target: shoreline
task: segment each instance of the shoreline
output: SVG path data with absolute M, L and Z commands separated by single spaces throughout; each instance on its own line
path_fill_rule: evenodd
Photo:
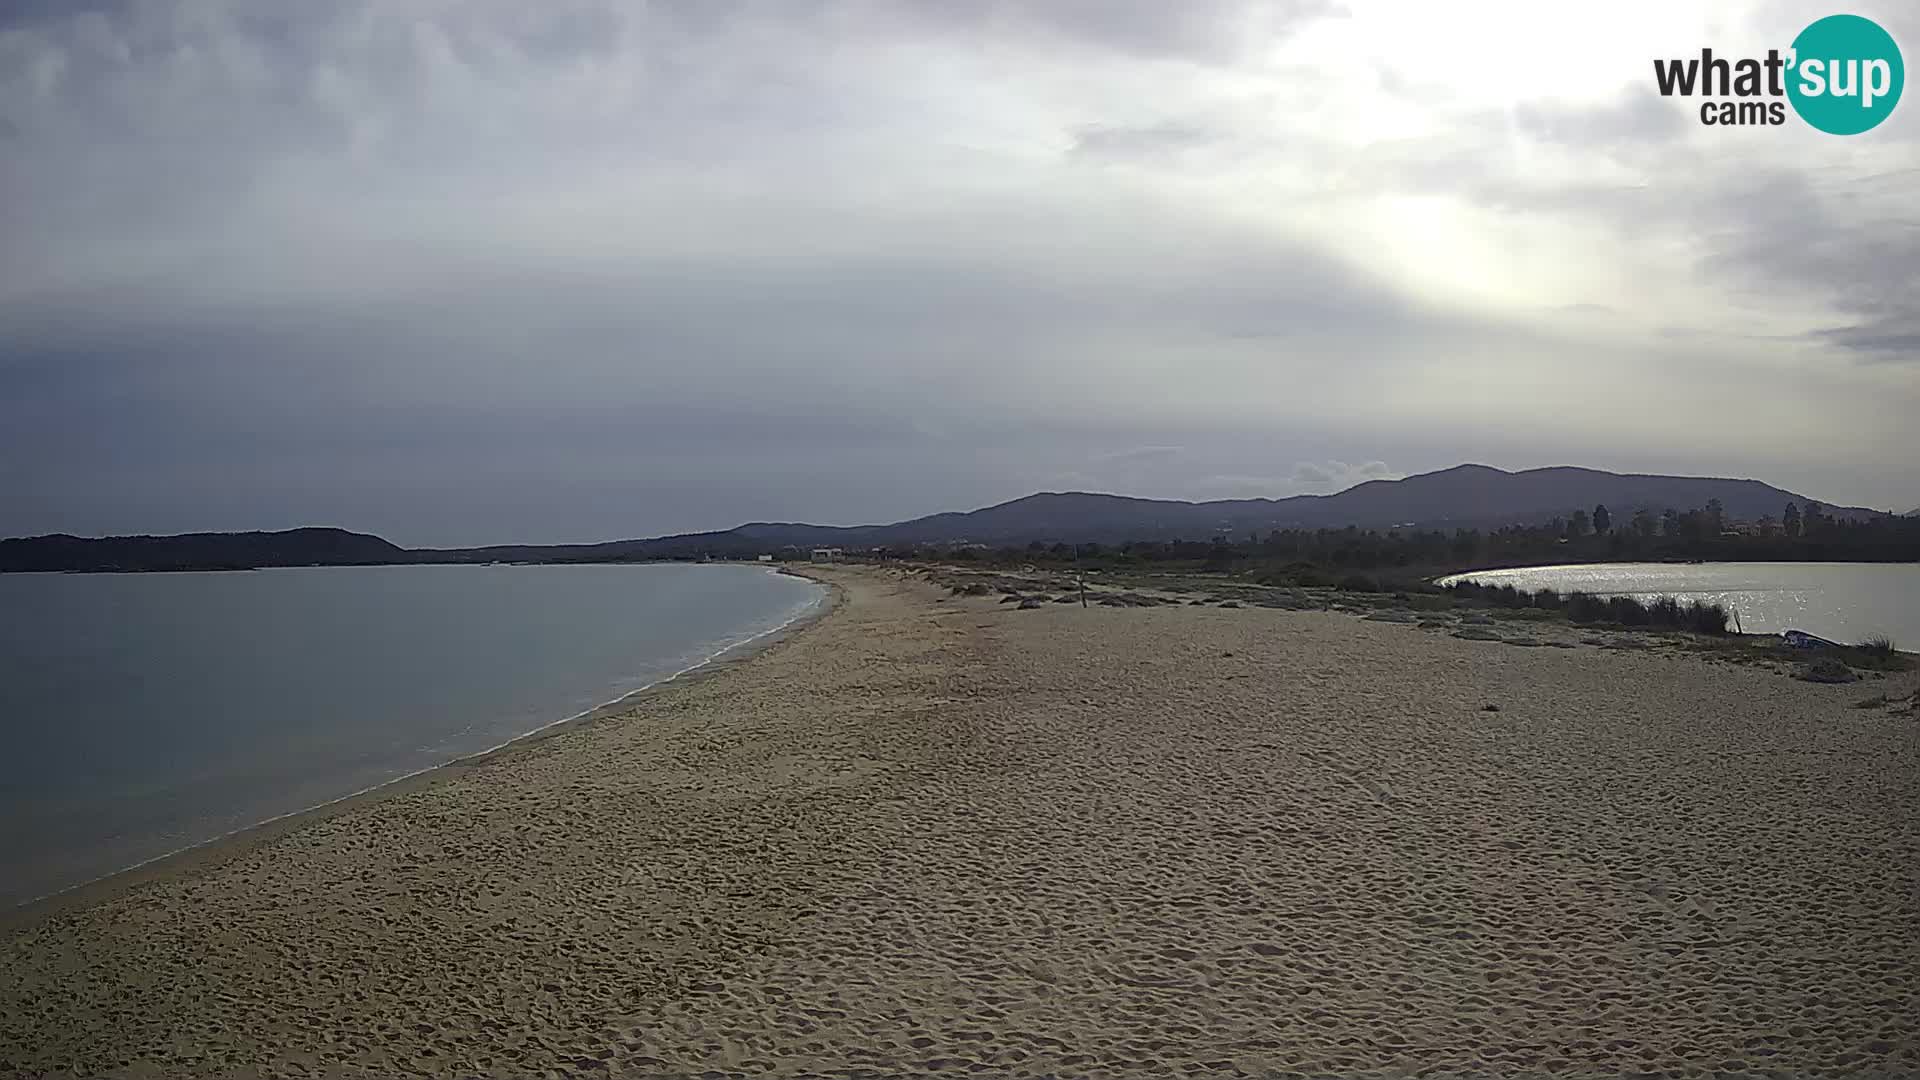
M 1740 1077 L 1914 1072 L 1920 1045 L 1902 1019 L 1920 1008 L 1920 967 L 1903 948 L 1920 907 L 1920 749 L 1911 738 L 1917 673 L 1889 677 L 1877 698 L 1677 650 L 1626 649 L 1538 632 L 1492 641 L 1429 625 L 1231 601 L 1015 606 L 910 569 L 817 566 L 801 575 L 837 585 L 832 613 L 766 649 L 668 684 L 616 723 L 565 724 L 492 757 L 379 796 L 204 865 L 0 938 L 0 1067 L 36 1074 L 507 1077 L 542 1075 L 822 1075 L 861 1065 L 878 1075 L 1096 1076 L 1122 1074 L 1578 1077 L 1648 1073 Z
M 105 902 L 157 880 L 203 871 L 302 827 L 368 804 L 431 787 L 457 775 L 500 762 L 555 735 L 621 716 L 638 707 L 647 696 L 714 677 L 767 654 L 844 607 L 844 589 L 835 582 L 778 565 L 767 572 L 794 577 L 822 586 L 824 592 L 801 612 L 777 626 L 728 644 L 700 661 L 601 704 L 543 724 L 486 749 L 463 755 L 308 807 L 280 814 L 112 871 L 101 876 L 0 909 L 0 934 L 13 932 L 40 921 Z

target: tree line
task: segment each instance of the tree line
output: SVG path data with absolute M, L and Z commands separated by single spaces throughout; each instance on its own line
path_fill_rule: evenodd
M 1692 510 L 1638 508 L 1618 513 L 1603 504 L 1537 524 L 1520 524 L 1486 530 L 1279 529 L 1236 536 L 1218 535 L 1207 541 L 1137 541 L 1114 545 L 1033 542 L 1023 546 L 950 551 L 940 557 L 965 561 L 1094 565 L 1185 564 L 1216 570 L 1292 566 L 1296 580 L 1317 571 L 1336 576 L 1343 571 L 1404 569 L 1423 573 L 1557 562 L 1652 561 L 1835 561 L 1890 562 L 1920 561 L 1920 518 L 1887 516 L 1863 520 L 1835 518 L 1816 502 L 1786 504 L 1779 516 L 1735 524 L 1728 519 L 1717 499 Z

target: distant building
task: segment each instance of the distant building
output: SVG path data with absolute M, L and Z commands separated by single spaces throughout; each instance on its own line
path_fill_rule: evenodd
M 843 555 L 842 549 L 835 547 L 812 548 L 810 559 L 811 563 L 830 563 L 840 561 Z
M 757 562 L 769 563 L 774 561 L 774 556 L 771 554 L 761 554 L 757 556 Z

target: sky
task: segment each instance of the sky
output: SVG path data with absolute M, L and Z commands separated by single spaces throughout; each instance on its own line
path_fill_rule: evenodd
M 1063 489 L 1187 499 L 1291 495 L 1473 462 L 1758 478 L 1826 502 L 1905 511 L 1920 497 L 1920 100 L 1861 136 L 1827 136 L 1790 115 L 1785 126 L 1704 127 L 1694 101 L 1657 95 L 1653 58 L 1763 55 L 1834 9 L 1811 3 L 1042 0 L 308 3 L 14 0 L 0 5 L 0 535 L 149 533 L 336 525 L 415 545 L 590 541 L 730 527 L 748 520 L 877 523 Z M 1920 56 L 1920 8 L 1864 1 L 1850 6 Z

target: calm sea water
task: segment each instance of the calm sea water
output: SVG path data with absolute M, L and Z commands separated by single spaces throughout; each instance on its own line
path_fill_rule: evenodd
M 0 576 L 0 906 L 16 904 L 280 815 L 304 809 L 494 746 L 676 674 L 792 621 L 822 600 L 821 586 L 752 566 L 663 564 L 626 566 L 432 566 L 289 569 L 228 573 Z
M 1548 587 L 1563 592 L 1580 591 L 1602 595 L 1627 595 L 1647 599 L 1662 595 L 1724 604 L 1738 613 L 1742 629 L 1749 633 L 1774 633 L 1794 628 L 1848 644 L 1878 635 L 1889 635 L 1903 650 L 1920 650 L 1920 564 L 1804 563 L 1725 563 L 1679 564 L 1619 563 L 1554 566 L 1476 572 L 1442 580 L 1470 579 L 1486 584 L 1509 584 L 1528 591 Z

